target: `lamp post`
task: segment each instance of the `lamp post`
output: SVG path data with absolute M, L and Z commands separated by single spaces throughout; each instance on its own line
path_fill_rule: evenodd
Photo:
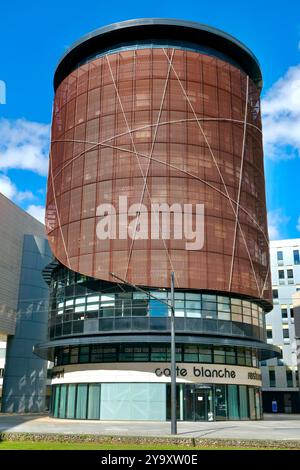
M 174 288 L 174 272 L 171 272 L 171 303 L 166 302 L 141 288 L 123 279 L 112 272 L 110 272 L 110 275 L 123 283 L 128 285 L 132 287 L 137 290 L 147 294 L 152 298 L 166 305 L 170 308 L 171 312 L 171 435 L 176 435 L 177 434 L 176 397 L 176 354 L 175 331 L 175 311 Z
M 177 432 L 177 421 L 176 410 L 177 406 L 176 399 L 176 354 L 175 331 L 175 311 L 174 288 L 174 272 L 171 272 L 171 434 L 176 436 Z

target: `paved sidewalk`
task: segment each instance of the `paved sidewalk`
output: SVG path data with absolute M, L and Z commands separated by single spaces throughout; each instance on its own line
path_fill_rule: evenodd
M 170 435 L 170 422 L 150 422 L 136 421 L 132 422 L 124 421 L 95 421 L 63 420 L 50 418 L 45 415 L 26 415 L 0 414 L 0 432 L 5 432 L 80 434 L 93 434 L 115 436 L 162 437 Z M 300 415 L 266 415 L 264 421 L 238 421 L 216 422 L 178 422 L 178 437 L 197 437 L 217 439 L 218 438 L 226 439 L 285 440 L 300 440 Z

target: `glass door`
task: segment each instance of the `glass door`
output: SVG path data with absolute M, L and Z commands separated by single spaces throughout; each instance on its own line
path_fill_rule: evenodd
M 195 386 L 194 401 L 194 421 L 209 421 L 213 420 L 212 405 L 213 404 L 212 397 L 212 391 L 211 387 L 199 387 Z
M 184 392 L 184 419 L 190 421 L 211 421 L 214 419 L 213 414 L 213 395 L 211 386 L 187 385 L 186 384 Z

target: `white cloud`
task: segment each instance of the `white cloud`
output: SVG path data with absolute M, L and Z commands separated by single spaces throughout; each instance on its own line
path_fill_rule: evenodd
M 28 121 L 26 119 L 10 120 L 2 118 L 0 121 L 0 170 L 19 169 L 30 170 L 41 175 L 46 175 L 48 168 L 48 154 L 50 130 L 49 125 Z
M 296 227 L 299 232 L 300 230 L 300 215 L 298 218 Z
M 1 174 L 0 175 L 0 193 L 4 194 L 6 197 L 17 202 L 22 202 L 22 201 L 34 199 L 34 194 L 30 191 L 18 191 L 17 187 L 16 186 L 7 175 Z
M 284 237 L 284 232 L 286 232 L 281 229 L 289 222 L 290 218 L 284 215 L 282 209 L 275 209 L 277 210 L 269 211 L 268 214 L 268 225 L 269 239 L 272 240 L 276 240 L 280 239 Z
M 44 224 L 45 222 L 45 207 L 38 205 L 29 205 L 26 210 L 27 212 L 42 223 Z
M 294 158 L 300 155 L 300 64 L 288 69 L 287 73 L 275 83 L 267 93 L 262 102 L 263 129 L 264 141 L 264 148 L 266 156 L 275 159 L 281 159 Z

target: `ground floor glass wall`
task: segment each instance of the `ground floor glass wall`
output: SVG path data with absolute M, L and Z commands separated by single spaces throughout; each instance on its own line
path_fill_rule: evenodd
M 169 384 L 148 383 L 91 383 L 89 384 L 65 384 L 52 386 L 51 413 L 55 418 L 107 420 L 157 420 L 164 421 L 170 419 L 171 409 L 171 396 Z M 237 420 L 261 419 L 261 393 L 259 388 L 244 385 L 206 384 L 177 384 L 177 419 L 188 421 Z

